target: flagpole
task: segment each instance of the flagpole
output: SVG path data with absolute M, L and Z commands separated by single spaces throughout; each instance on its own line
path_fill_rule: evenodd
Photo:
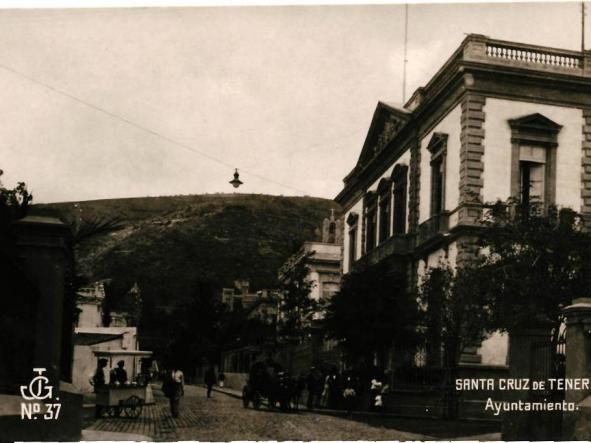
M 403 91 L 402 98 L 403 96 L 403 106 L 406 101 L 406 86 L 407 64 L 407 52 L 408 30 L 408 4 L 405 4 L 405 16 L 404 39 L 404 49 L 403 72 L 403 83 L 402 87 Z
M 581 50 L 584 54 L 585 48 L 585 7 L 584 0 L 582 0 L 581 3 L 581 26 L 582 24 L 581 31 Z

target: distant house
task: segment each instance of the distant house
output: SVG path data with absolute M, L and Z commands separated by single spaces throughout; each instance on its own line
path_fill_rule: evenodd
M 222 288 L 221 293 L 221 300 L 222 304 L 226 305 L 230 311 L 243 310 L 246 314 L 248 318 L 257 318 L 262 320 L 267 323 L 273 323 L 277 315 L 277 301 L 278 295 L 276 290 L 268 289 L 259 290 L 255 292 L 251 292 L 250 287 L 250 282 L 247 280 L 236 280 L 233 287 L 229 288 Z
M 81 392 L 91 392 L 93 388 L 89 381 L 96 368 L 97 360 L 93 351 L 120 350 L 138 350 L 137 328 L 128 326 L 126 322 L 126 315 L 122 313 L 111 313 L 112 320 L 110 326 L 105 326 L 103 320 L 103 305 L 105 296 L 104 281 L 99 281 L 87 287 L 79 289 L 77 305 L 80 313 L 75 330 L 74 339 L 72 382 Z M 130 378 L 134 375 L 135 363 L 132 357 L 121 358 L 123 359 Z M 116 365 L 117 361 L 111 361 L 107 371 Z
M 335 218 L 334 211 L 331 211 L 331 215 L 323 221 L 320 241 L 306 241 L 298 251 L 288 259 L 278 272 L 278 278 L 280 282 L 285 281 L 290 269 L 303 263 L 308 269 L 308 281 L 312 283 L 310 297 L 317 301 L 329 299 L 340 290 L 342 255 L 343 233 L 343 224 L 340 218 Z
M 250 293 L 250 282 L 247 280 L 236 280 L 233 287 L 229 288 L 222 288 L 221 300 L 229 309 L 231 311 L 238 309 L 247 309 L 257 301 L 258 297 L 257 293 Z
M 246 310 L 248 319 L 256 319 L 266 324 L 270 325 L 275 324 L 277 320 L 279 295 L 278 291 L 265 289 L 256 292 L 257 298 L 251 305 L 250 303 Z
M 311 284 L 309 298 L 318 301 L 326 301 L 340 291 L 342 264 L 343 224 L 342 218 L 337 218 L 332 209 L 330 217 L 323 219 L 320 241 L 305 241 L 300 249 L 285 262 L 278 272 L 278 278 L 280 282 L 286 282 L 289 278 L 290 272 L 295 266 L 304 265 L 307 269 L 307 279 Z M 307 372 L 311 365 L 316 365 L 338 367 L 341 363 L 341 357 L 335 340 L 326 339 L 320 331 L 320 322 L 325 315 L 321 310 L 313 313 L 309 323 L 312 332 L 308 340 L 294 346 L 287 346 L 279 350 L 277 357 L 290 371 L 303 374 Z M 279 322 L 282 317 L 282 305 L 280 300 L 279 305 Z

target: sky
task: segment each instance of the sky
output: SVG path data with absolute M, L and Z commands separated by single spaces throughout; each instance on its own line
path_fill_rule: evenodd
M 378 101 L 403 102 L 404 5 L 376 5 L 233 7 L 165 7 L 80 9 L 0 9 L 0 165 L 3 186 L 10 187 L 25 180 L 37 203 L 131 197 L 234 192 L 229 182 L 236 167 L 244 184 L 238 192 L 283 195 L 307 195 L 332 198 L 342 189 L 342 179 L 354 167 Z M 408 9 L 408 54 L 406 98 L 430 79 L 470 32 L 500 39 L 578 50 L 581 44 L 580 2 L 555 3 L 439 4 L 411 4 Z

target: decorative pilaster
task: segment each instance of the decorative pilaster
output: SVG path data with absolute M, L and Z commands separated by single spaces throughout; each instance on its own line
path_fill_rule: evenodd
M 460 153 L 460 172 L 459 189 L 460 199 L 459 203 L 461 207 L 458 216 L 458 222 L 462 224 L 473 224 L 480 216 L 481 212 L 478 205 L 468 205 L 480 202 L 483 183 L 482 175 L 484 168 L 483 158 L 484 152 L 484 146 L 483 142 L 485 134 L 484 126 L 485 116 L 484 108 L 485 102 L 485 96 L 474 94 L 467 94 L 463 99 L 461 105 L 461 131 L 460 140 L 461 144 Z
M 591 109 L 583 109 L 583 123 L 582 130 L 583 134 L 582 143 L 582 163 L 581 186 L 581 209 L 580 211 L 584 218 L 587 229 L 591 229 Z
M 410 148 L 411 157 L 410 160 L 409 183 L 408 202 L 408 224 L 410 233 L 416 233 L 418 229 L 420 192 L 420 176 L 421 172 L 420 168 L 421 158 L 420 145 L 416 140 Z

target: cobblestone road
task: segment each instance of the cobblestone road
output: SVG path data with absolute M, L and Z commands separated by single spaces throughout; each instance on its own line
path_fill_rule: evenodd
M 213 398 L 206 398 L 205 389 L 191 386 L 185 390 L 186 395 L 182 398 L 180 417 L 175 419 L 170 416 L 167 399 L 157 394 L 155 405 L 144 408 L 141 416 L 136 420 L 121 418 L 104 418 L 94 421 L 88 429 L 98 431 L 121 432 L 146 435 L 157 441 L 191 440 L 212 441 L 243 440 L 423 440 L 429 437 L 416 434 L 383 428 L 341 418 L 305 412 L 293 413 L 285 413 L 269 411 L 264 408 L 258 411 L 243 408 L 240 400 L 221 393 L 214 393 Z

